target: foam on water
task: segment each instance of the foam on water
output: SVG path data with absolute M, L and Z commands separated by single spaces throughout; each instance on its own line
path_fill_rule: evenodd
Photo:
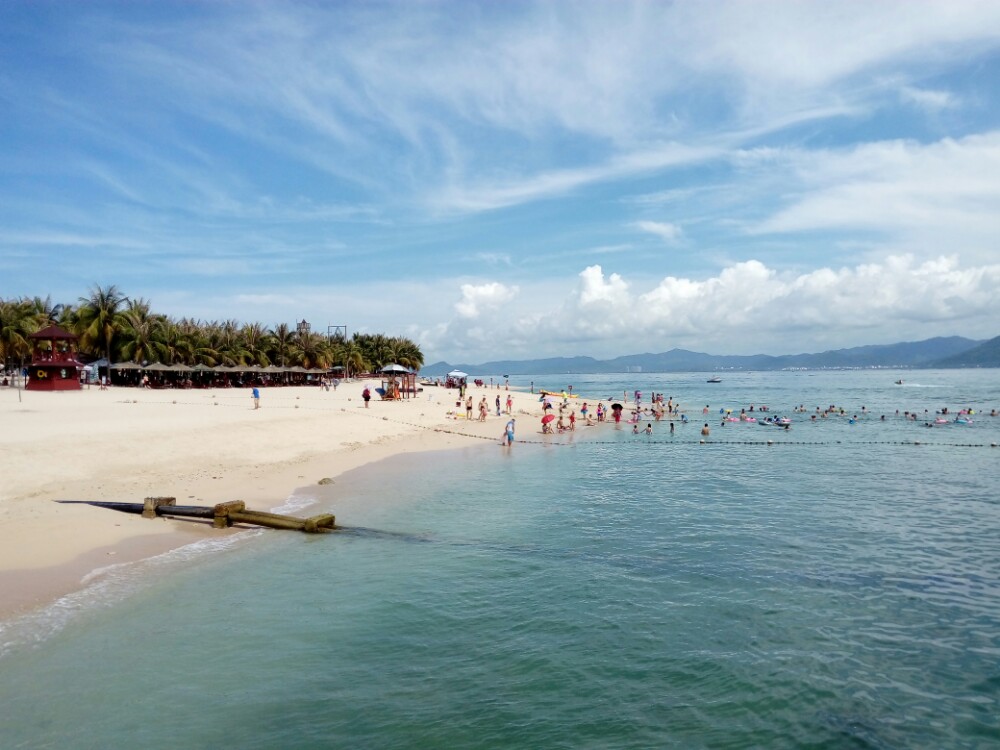
M 254 529 L 230 535 L 204 539 L 140 561 L 114 564 L 95 569 L 82 579 L 80 589 L 61 597 L 53 603 L 26 615 L 0 622 L 0 658 L 22 647 L 40 645 L 61 631 L 82 615 L 98 609 L 111 607 L 127 599 L 151 583 L 153 575 L 168 574 L 207 557 L 233 548 L 259 535 L 262 530 Z

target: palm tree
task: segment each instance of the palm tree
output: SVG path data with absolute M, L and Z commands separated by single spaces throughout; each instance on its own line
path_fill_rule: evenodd
M 268 338 L 267 331 L 261 323 L 245 324 L 241 331 L 244 348 L 249 355 L 250 361 L 257 365 L 264 366 L 270 365 L 270 361 L 267 354 Z
M 423 354 L 417 345 L 409 339 L 404 337 L 392 337 L 392 348 L 396 362 L 413 370 L 419 370 L 422 366 L 424 362 Z
M 185 328 L 182 324 L 166 317 L 160 328 L 160 336 L 166 361 L 172 364 L 181 363 L 189 365 L 195 364 L 195 355 L 196 349 L 193 336 Z
M 151 315 L 149 303 L 141 299 L 129 302 L 129 308 L 122 315 L 122 322 L 120 330 L 120 351 L 123 359 L 136 362 L 153 361 L 162 361 L 167 358 L 168 351 L 163 339 L 164 317 L 156 315 Z
M 24 301 L 0 300 L 0 363 L 3 367 L 7 366 L 9 360 L 17 360 L 21 369 L 25 361 L 30 352 L 29 340 L 27 337 L 38 329 L 28 306 Z
M 357 373 L 365 371 L 370 368 L 370 363 L 366 360 L 363 350 L 357 341 L 352 339 L 343 343 L 340 354 L 342 364 L 345 368 L 345 377 L 349 377 L 352 372 Z
M 333 362 L 333 351 L 326 337 L 318 333 L 309 333 L 298 336 L 295 348 L 301 359 L 302 367 L 313 367 L 328 368 Z
M 121 293 L 114 284 L 104 288 L 95 284 L 89 296 L 79 298 L 81 305 L 76 314 L 78 330 L 81 340 L 81 347 L 103 352 L 110 366 L 112 345 L 122 326 L 121 310 L 127 301 L 127 297 Z
M 30 313 L 36 320 L 40 329 L 58 322 L 60 318 L 64 305 L 60 304 L 53 304 L 51 298 L 51 294 L 44 299 L 38 296 L 29 299 L 26 297 L 21 300 L 26 306 Z
M 282 367 L 286 366 L 287 362 L 290 358 L 294 343 L 296 334 L 286 323 L 281 323 L 270 331 L 270 339 L 271 361 L 277 361 Z

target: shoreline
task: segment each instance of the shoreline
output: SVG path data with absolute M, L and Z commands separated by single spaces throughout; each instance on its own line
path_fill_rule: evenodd
M 0 620 L 23 616 L 83 587 L 87 575 L 109 564 L 137 562 L 220 534 L 220 530 L 180 520 L 149 519 L 85 505 L 60 505 L 55 499 L 141 502 L 144 496 L 175 496 L 179 503 L 208 505 L 238 498 L 254 509 L 270 510 L 286 503 L 299 490 L 400 453 L 448 450 L 484 440 L 499 443 L 500 433 L 509 416 L 491 416 L 484 422 L 452 418 L 456 392 L 430 388 L 408 400 L 384 403 L 374 399 L 366 410 L 360 396 L 364 385 L 377 386 L 378 380 L 344 383 L 334 392 L 310 385 L 262 389 L 262 408 L 254 411 L 248 389 L 152 390 L 137 388 L 93 389 L 61 393 L 23 392 L 20 403 L 14 389 L 0 389 L 0 411 L 5 429 L 0 436 L 0 475 L 6 478 L 0 490 Z M 538 409 L 533 397 L 514 388 L 515 416 L 532 416 Z M 501 391 L 473 387 L 468 390 L 476 403 Z M 349 517 L 337 521 L 349 525 Z

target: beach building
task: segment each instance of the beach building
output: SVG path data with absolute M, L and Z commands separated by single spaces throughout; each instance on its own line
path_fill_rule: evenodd
M 76 349 L 77 336 L 56 325 L 52 325 L 28 336 L 32 343 L 32 359 L 28 374 L 26 390 L 48 391 L 77 390 L 81 389 L 80 378 L 81 362 L 77 360 Z

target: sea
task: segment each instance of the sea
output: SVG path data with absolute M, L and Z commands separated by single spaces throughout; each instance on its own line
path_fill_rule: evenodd
M 453 451 L 396 457 L 275 499 L 274 507 L 304 513 L 335 512 L 342 530 L 326 535 L 252 531 L 199 543 L 138 564 L 111 566 L 90 576 L 82 590 L 37 613 L 0 625 L 0 748 L 1000 748 L 1000 417 L 1000 370 L 721 372 L 721 383 L 707 383 L 705 373 L 536 376 L 511 377 L 512 387 L 569 389 L 593 406 L 662 392 L 689 418 L 670 427 L 643 415 L 653 433 L 634 435 L 629 424 L 579 425 L 573 433 L 542 435 L 536 417 L 520 416 L 514 447 L 500 447 L 502 417 L 495 436 Z M 789 430 L 722 420 L 751 406 L 792 419 Z M 538 396 L 518 391 L 514 410 Z

